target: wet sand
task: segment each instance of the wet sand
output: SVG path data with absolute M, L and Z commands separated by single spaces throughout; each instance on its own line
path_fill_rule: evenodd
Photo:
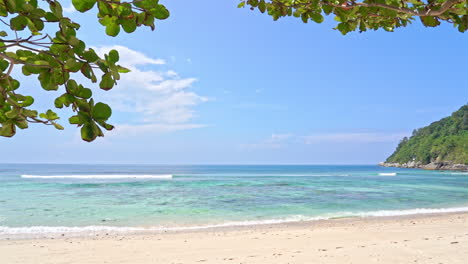
M 277 263 L 392 263 L 442 263 L 447 264 L 468 263 L 468 213 L 453 213 L 448 214 L 348 219 L 342 219 L 285 224 L 212 229 L 186 232 L 155 233 L 116 235 L 102 233 L 84 237 L 70 237 L 66 234 L 53 238 L 0 240 L 0 264 L 18 263 L 78 263 L 82 264 L 93 263 L 154 263 L 158 264 L 171 263 L 260 263 L 264 264 Z

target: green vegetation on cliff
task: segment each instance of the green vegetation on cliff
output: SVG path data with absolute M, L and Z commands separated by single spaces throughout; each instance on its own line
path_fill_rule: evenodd
M 433 123 L 428 126 L 414 130 L 412 136 L 409 138 L 406 137 L 401 140 L 395 152 L 385 161 L 391 163 L 405 163 L 413 161 L 425 164 L 433 162 L 445 162 L 468 165 L 468 104 L 463 106 L 457 111 L 450 116 Z

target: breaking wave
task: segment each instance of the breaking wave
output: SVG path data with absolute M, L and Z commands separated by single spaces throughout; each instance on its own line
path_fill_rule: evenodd
M 118 174 L 114 175 L 52 175 L 48 176 L 38 175 L 21 175 L 21 178 L 32 179 L 172 179 L 173 176 L 169 174 L 155 175 L 129 175 Z
M 379 176 L 395 176 L 398 174 L 396 173 L 378 173 Z

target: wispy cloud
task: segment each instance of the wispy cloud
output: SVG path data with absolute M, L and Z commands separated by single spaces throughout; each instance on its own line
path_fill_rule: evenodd
M 261 142 L 248 144 L 244 144 L 240 145 L 241 149 L 277 149 L 281 148 L 289 143 L 289 140 L 293 138 L 295 136 L 292 134 L 287 133 L 289 134 L 273 134 L 269 137 L 268 138 L 261 141 Z
M 294 145 L 310 145 L 322 143 L 333 145 L 333 144 L 354 143 L 372 143 L 393 142 L 397 142 L 402 138 L 409 135 L 409 133 L 394 133 L 372 132 L 344 132 L 340 133 L 319 133 L 303 136 L 295 135 L 291 133 L 283 134 L 272 134 L 267 138 L 255 143 L 241 144 L 240 148 L 245 150 L 264 149 L 278 149 Z
M 386 133 L 364 132 L 353 132 L 349 133 L 331 133 L 313 134 L 306 136 L 302 136 L 304 144 L 312 144 L 325 142 L 330 143 L 342 143 L 346 142 L 357 143 L 371 143 L 388 142 L 397 141 L 404 137 L 408 135 L 408 133 Z
M 208 98 L 199 95 L 191 90 L 192 86 L 197 80 L 196 78 L 182 78 L 175 70 L 147 70 L 148 66 L 155 67 L 166 64 L 165 60 L 157 58 L 152 58 L 140 52 L 128 48 L 128 47 L 115 45 L 95 48 L 97 53 L 102 54 L 106 53 L 113 49 L 119 51 L 120 58 L 119 64 L 130 69 L 131 72 L 121 75 L 121 79 L 113 90 L 103 95 L 105 101 L 112 105 L 115 110 L 122 112 L 138 114 L 137 115 L 142 117 L 136 120 L 129 120 L 128 124 L 117 126 L 116 133 L 125 134 L 133 134 L 139 131 L 149 132 L 153 131 L 158 132 L 168 132 L 202 127 L 205 125 L 193 123 L 193 120 L 196 116 L 194 107 L 202 103 L 208 101 Z M 140 66 L 146 66 L 144 69 Z
M 252 102 L 254 103 L 242 103 L 232 106 L 236 109 L 251 110 L 255 109 L 256 110 L 275 111 L 282 111 L 287 110 L 287 107 L 284 105 L 275 104 L 263 103 L 258 103 Z
M 199 128 L 205 127 L 205 125 L 199 124 L 152 124 L 132 125 L 128 125 L 124 124 L 116 127 L 114 132 L 108 134 L 112 137 L 127 136 L 138 136 L 142 134 L 153 133 L 165 133 L 184 130 Z

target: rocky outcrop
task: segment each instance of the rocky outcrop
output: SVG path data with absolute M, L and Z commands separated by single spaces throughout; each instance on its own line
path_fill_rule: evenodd
M 422 164 L 421 162 L 417 162 L 411 161 L 413 162 L 403 163 L 404 164 L 396 163 L 391 163 L 383 162 L 379 163 L 379 166 L 388 167 L 409 168 L 417 168 L 429 170 L 451 170 L 464 171 L 468 171 L 468 165 L 460 164 L 455 164 L 448 162 L 434 162 L 427 164 Z

